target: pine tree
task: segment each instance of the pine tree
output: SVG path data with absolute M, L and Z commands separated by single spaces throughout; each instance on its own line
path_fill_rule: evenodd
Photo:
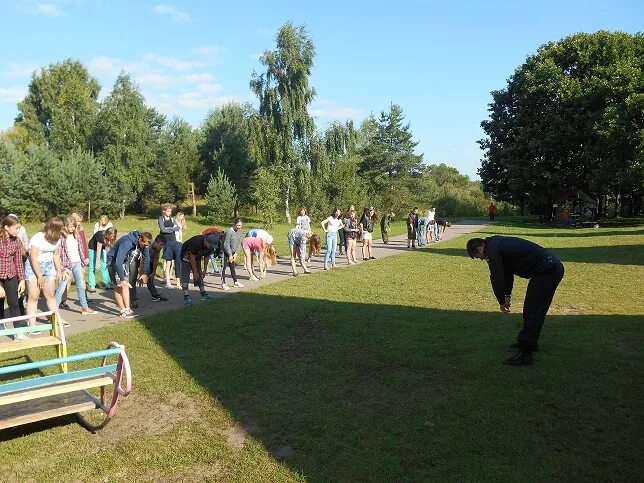
M 237 205 L 237 195 L 235 187 L 230 181 L 222 169 L 218 169 L 216 175 L 211 177 L 207 187 L 206 197 L 210 218 L 214 221 L 219 221 L 223 223 L 228 223 L 230 218 L 234 215 L 234 211 Z

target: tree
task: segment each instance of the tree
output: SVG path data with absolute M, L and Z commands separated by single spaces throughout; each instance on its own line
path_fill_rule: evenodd
M 264 146 L 261 159 L 263 163 L 277 167 L 271 171 L 278 176 L 287 221 L 290 223 L 289 203 L 291 194 L 293 176 L 297 164 L 303 162 L 296 155 L 303 150 L 297 144 L 306 144 L 314 131 L 314 122 L 308 112 L 308 106 L 315 97 L 315 90 L 309 86 L 309 81 L 315 49 L 303 26 L 296 27 L 290 23 L 286 23 L 280 30 L 277 36 L 277 48 L 273 51 L 265 51 L 259 60 L 266 68 L 266 72 L 259 75 L 254 72 L 249 86 L 259 99 L 259 113 L 263 120 L 260 124 Z
M 153 173 L 145 190 L 146 205 L 159 205 L 165 203 L 172 203 L 179 204 L 185 201 L 190 189 L 190 183 L 196 179 L 200 167 L 199 150 L 200 139 L 198 133 L 194 131 L 189 123 L 179 118 L 175 118 L 170 122 L 163 126 L 158 137 L 156 159 L 153 168 Z
M 382 112 L 378 120 L 372 119 L 364 125 L 369 136 L 360 152 L 363 158 L 360 168 L 360 173 L 366 176 L 372 183 L 372 193 L 381 193 L 387 190 L 393 190 L 397 181 L 419 172 L 422 164 L 422 155 L 415 154 L 414 150 L 418 143 L 413 141 L 409 123 L 404 126 L 404 115 L 401 107 L 393 103 L 388 113 Z
M 489 107 L 490 117 L 481 124 L 487 137 L 479 142 L 485 153 L 479 170 L 484 190 L 494 194 L 496 199 L 507 201 L 540 213 L 550 213 L 553 195 L 575 188 L 579 188 L 602 199 L 610 195 L 622 208 L 627 200 L 630 211 L 641 210 L 644 181 L 644 42 L 644 35 L 602 31 L 592 34 L 577 34 L 543 46 L 513 73 L 504 89 L 492 93 L 493 101 Z
M 216 176 L 211 176 L 210 180 L 207 187 L 206 198 L 209 210 L 209 216 L 215 221 L 219 221 L 227 223 L 237 207 L 237 195 L 235 186 L 230 181 L 221 168 L 217 170 Z
M 250 104 L 231 104 L 215 109 L 209 113 L 201 128 L 203 141 L 199 148 L 201 158 L 205 169 L 203 175 L 209 178 L 220 169 L 224 171 L 236 188 L 239 196 L 238 203 L 249 203 L 252 199 L 250 183 L 257 164 L 252 154 L 252 149 L 250 145 L 252 141 L 252 129 L 253 117 L 256 113 Z
M 19 114 L 15 124 L 26 129 L 30 142 L 45 144 L 60 152 L 78 148 L 87 150 L 95 123 L 100 89 L 98 81 L 90 75 L 82 63 L 68 59 L 61 63 L 53 64 L 41 69 L 39 73 L 34 73 L 28 89 L 28 94 L 18 105 Z
M 89 201 L 96 211 L 115 213 L 114 189 L 112 182 L 105 174 L 104 168 L 91 153 L 81 151 L 77 149 L 60 156 L 46 146 L 30 145 L 25 156 L 13 164 L 6 177 L 6 186 L 2 193 L 0 204 L 19 214 L 26 219 L 43 219 L 77 210 L 84 212 Z
M 139 212 L 145 208 L 145 188 L 151 185 L 158 139 L 165 121 L 164 117 L 153 109 L 146 106 L 145 100 L 128 74 L 120 73 L 111 92 L 103 102 L 99 111 L 93 144 L 94 150 L 105 165 L 109 176 L 117 181 L 118 191 L 121 200 L 123 213 L 126 206 L 134 202 Z
M 270 228 L 278 219 L 278 206 L 280 202 L 280 173 L 273 172 L 277 167 L 270 167 L 260 166 L 256 171 L 253 182 L 253 194 L 257 202 L 257 209 L 265 227 Z

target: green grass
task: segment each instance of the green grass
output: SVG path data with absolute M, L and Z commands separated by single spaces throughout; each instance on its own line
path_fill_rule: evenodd
M 465 238 L 347 269 L 293 279 L 202 305 L 70 337 L 71 353 L 94 349 L 112 339 L 125 343 L 132 362 L 136 390 L 110 425 L 98 435 L 91 435 L 68 419 L 2 432 L 0 472 L 5 480 L 151 480 L 156 479 L 238 481 L 579 481 L 590 480 L 641 481 L 644 471 L 641 458 L 644 343 L 644 225 L 590 230 L 551 229 L 532 224 L 500 224 L 484 229 L 482 234 L 505 233 L 527 237 L 552 250 L 565 263 L 566 273 L 545 324 L 533 367 L 507 367 L 500 363 L 521 324 L 520 313 L 526 282 L 516 281 L 513 314 L 501 314 L 491 292 L 486 263 L 465 257 Z M 50 351 L 33 351 L 34 359 L 49 355 Z

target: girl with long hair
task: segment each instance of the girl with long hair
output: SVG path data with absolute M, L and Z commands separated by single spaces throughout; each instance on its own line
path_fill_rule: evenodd
M 56 217 L 49 220 L 41 231 L 32 236 L 28 246 L 29 255 L 25 265 L 25 277 L 27 281 L 27 289 L 28 297 L 26 307 L 27 314 L 36 314 L 38 301 L 41 291 L 45 297 L 48 310 L 55 311 L 59 308 L 55 296 L 55 280 L 61 278 L 60 240 L 63 227 L 63 222 Z M 28 324 L 35 325 L 35 319 L 31 319 Z
M 21 225 L 20 221 L 17 217 L 9 215 L 2 220 L 2 227 L 0 227 L 0 303 L 4 306 L 4 299 L 6 299 L 8 304 L 10 317 L 18 317 L 22 314 L 20 310 L 19 297 L 25 292 L 25 273 L 23 261 L 23 248 L 21 240 L 18 236 Z M 26 322 L 16 322 L 13 327 L 20 327 L 26 325 Z M 16 334 L 15 339 L 20 339 L 25 337 L 21 334 Z M 5 329 L 4 324 L 0 322 L 0 329 Z M 4 308 L 3 313 L 2 318 L 4 318 Z
M 166 288 L 172 289 L 171 276 L 172 262 L 174 262 L 175 277 L 177 285 L 177 289 L 181 289 L 180 271 L 181 265 L 181 242 L 179 242 L 177 236 L 181 236 L 181 228 L 176 219 L 172 217 L 172 204 L 164 204 L 161 211 L 161 215 L 158 220 L 158 224 L 160 229 L 160 234 L 163 235 L 166 241 L 163 255 L 164 263 L 163 267 L 166 283 Z
M 62 271 L 62 276 L 58 285 L 55 295 L 57 302 L 59 305 L 64 291 L 68 289 L 71 282 L 72 276 L 75 281 L 82 315 L 95 315 L 97 312 L 89 308 L 86 295 L 86 289 L 84 277 L 83 275 L 85 264 L 79 238 L 77 236 L 77 222 L 75 217 L 70 215 L 66 220 L 60 240 L 60 267 Z
M 362 250 L 363 260 L 375 259 L 372 250 L 374 225 L 377 219 L 377 216 L 373 207 L 365 208 L 365 209 L 360 222 L 360 229 L 362 233 L 363 241 Z
M 287 235 L 287 241 L 289 246 L 291 267 L 293 276 L 298 276 L 296 265 L 296 259 L 298 258 L 305 274 L 310 273 L 307 263 L 306 250 L 309 232 L 298 228 L 292 228 Z
M 331 261 L 333 269 L 336 267 L 336 251 L 337 247 L 338 231 L 344 228 L 344 225 L 341 218 L 341 210 L 336 207 L 329 217 L 322 221 L 321 224 L 326 234 L 326 249 L 324 261 L 324 270 L 327 270 L 329 261 Z
M 88 243 L 89 250 L 88 291 L 91 293 L 95 292 L 96 282 L 96 261 L 100 259 L 100 267 L 103 284 L 106 289 L 112 288 L 107 267 L 107 252 L 113 245 L 116 240 L 117 231 L 112 227 L 105 230 L 100 230 L 94 233 Z
M 349 210 L 349 217 L 345 219 L 343 230 L 345 234 L 345 239 L 347 244 L 346 249 L 346 255 L 349 266 L 351 265 L 359 263 L 356 257 L 355 251 L 356 247 L 356 240 L 360 230 L 359 224 L 356 215 L 355 209 Z
M 104 231 L 110 228 L 113 228 L 113 225 L 109 218 L 106 214 L 104 214 L 99 217 L 99 219 L 95 224 L 93 230 L 93 235 L 100 231 Z

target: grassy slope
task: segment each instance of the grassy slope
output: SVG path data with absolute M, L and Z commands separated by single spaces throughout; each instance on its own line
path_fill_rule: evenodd
M 484 231 L 523 235 L 549 248 L 565 262 L 566 274 L 547 320 L 535 366 L 526 368 L 505 367 L 499 363 L 519 327 L 525 281 L 516 282 L 513 315 L 500 314 L 491 294 L 485 263 L 464 257 L 462 239 L 352 268 L 296 279 L 225 298 L 210 306 L 194 307 L 73 337 L 70 342 L 72 352 L 86 351 L 113 339 L 125 343 L 132 360 L 136 391 L 113 423 L 98 435 L 90 435 L 75 424 L 43 425 L 5 433 L 0 470 L 9 479 L 97 479 L 116 473 L 114 480 L 159 478 L 220 479 L 241 481 L 307 479 L 315 481 L 526 480 L 639 480 L 642 476 L 641 448 L 643 335 L 644 309 L 644 226 L 575 231 L 498 225 Z M 249 434 L 242 446 L 238 437 L 243 426 Z

